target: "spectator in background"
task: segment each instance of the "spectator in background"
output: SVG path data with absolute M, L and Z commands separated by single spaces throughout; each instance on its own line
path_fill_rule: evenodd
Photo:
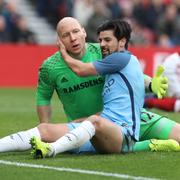
M 49 20 L 53 25 L 55 28 L 58 22 L 60 18 L 61 19 L 66 16 L 72 16 L 72 11 L 73 1 L 71 0 L 53 0 L 49 2 L 51 3 L 51 4 L 50 8 L 51 6 L 51 11 L 49 16 L 48 18 Z
M 0 0 L 0 14 L 2 14 L 5 4 L 4 0 Z
M 180 1 L 178 0 L 123 0 L 28 0 L 31 1 L 40 16 L 46 17 L 49 22 L 55 27 L 59 20 L 66 16 L 72 16 L 77 18 L 86 29 L 87 27 L 88 35 L 88 40 L 95 42 L 96 40 L 96 36 L 94 33 L 97 27 L 97 25 L 105 19 L 122 18 L 130 19 L 128 21 L 134 21 L 134 18 L 138 24 L 136 23 L 137 32 L 137 36 L 136 40 L 139 45 L 156 45 L 166 47 L 170 47 L 180 45 L 180 13 L 179 9 L 180 5 Z M 16 27 L 16 21 L 19 17 L 19 13 L 16 8 L 17 2 L 16 0 L 0 0 L 0 14 L 4 16 L 6 20 L 6 27 L 11 37 L 11 42 L 13 42 L 14 34 L 13 34 Z M 140 37 L 140 32 L 143 33 L 143 37 L 141 37 L 139 43 L 137 38 Z M 98 4 L 102 4 L 101 9 L 98 9 Z M 140 30 L 141 27 L 144 30 Z
M 99 25 L 104 21 L 108 19 L 111 19 L 111 14 L 107 7 L 106 6 L 105 2 L 102 0 L 93 0 L 94 12 L 90 18 L 89 18 L 87 26 L 85 28 L 87 32 L 87 41 L 93 42 L 97 42 L 97 35 L 96 30 Z
M 133 18 L 134 14 L 133 16 L 133 11 L 134 5 L 132 1 L 130 0 L 120 0 L 119 3 L 119 5 L 121 8 L 122 13 L 121 11 L 122 18 L 125 18 L 129 19 Z
M 55 28 L 57 23 L 59 20 L 60 19 L 66 16 L 71 16 L 73 15 L 72 11 L 75 0 L 30 0 L 33 6 L 35 6 L 35 8 L 39 16 L 41 16 L 47 19 L 51 25 Z
M 173 45 L 173 44 L 170 38 L 167 34 L 162 34 L 157 37 L 158 39 L 157 40 L 157 44 L 159 47 L 168 48 L 172 47 Z
M 51 4 L 50 6 L 50 1 L 48 0 L 33 0 L 33 4 L 34 4 L 37 10 L 39 16 L 48 17 L 50 12 Z
M 154 30 L 156 26 L 156 22 L 158 17 L 163 13 L 164 9 L 164 7 L 163 0 L 151 0 L 153 1 L 145 0 L 135 0 L 134 3 L 133 14 L 135 18 L 139 22 L 144 26 L 147 28 L 151 29 L 149 30 Z
M 158 18 L 156 26 L 156 30 L 158 37 L 161 37 L 162 33 L 163 34 L 167 35 L 172 43 L 172 44 L 176 45 L 180 44 L 180 15 L 178 13 L 178 7 L 174 4 L 171 4 L 167 5 L 165 10 L 163 14 Z
M 88 20 L 92 15 L 94 11 L 93 0 L 75 0 L 74 2 L 73 17 L 75 17 L 82 25 L 82 26 L 86 27 L 88 23 Z
M 150 36 L 149 35 L 151 34 L 149 29 L 148 28 L 144 26 L 143 22 L 138 19 L 134 14 L 134 7 L 135 9 L 137 5 L 139 9 L 142 6 L 140 6 L 142 2 L 138 0 L 134 1 L 128 0 L 119 0 L 119 5 L 121 8 L 122 13 L 121 11 L 122 18 L 127 20 L 130 23 L 133 30 L 130 42 L 130 44 L 134 46 L 139 46 L 144 45 L 146 46 L 150 44 L 149 40 Z M 141 12 L 142 11 L 139 11 L 139 15 Z
M 118 0 L 106 0 L 106 5 L 109 10 L 110 10 L 112 16 L 112 20 L 113 19 L 121 18 L 122 14 L 121 9 L 119 5 Z
M 14 32 L 14 37 L 13 41 L 17 43 L 33 44 L 36 44 L 37 42 L 37 40 L 34 33 L 31 31 L 29 29 L 27 25 L 27 22 L 25 18 L 21 16 L 20 16 L 17 21 L 16 24 L 16 30 Z
M 134 19 L 135 20 L 131 20 L 131 24 L 134 31 L 132 33 L 131 44 L 134 46 L 145 46 L 152 45 L 154 43 L 155 39 L 154 33 L 151 30 L 144 26 L 140 23 Z
M 155 97 L 147 98 L 145 101 L 145 103 L 146 107 L 151 108 L 158 108 L 163 110 L 170 111 L 180 112 L 180 57 L 178 53 L 173 53 L 167 57 L 163 63 L 164 68 L 165 66 L 165 70 L 164 74 L 169 80 L 169 85 L 167 93 L 167 97 L 166 97 L 162 99 L 158 99 Z
M 17 11 L 16 1 L 13 1 L 12 0 L 8 1 L 6 4 L 5 2 L 5 6 L 3 10 L 2 15 L 5 17 L 7 26 L 7 31 L 9 32 L 10 36 L 10 41 L 13 42 L 14 42 L 14 34 L 16 30 L 16 25 L 17 21 L 20 16 L 20 15 Z
M 25 18 L 17 11 L 17 3 L 18 1 L 13 0 L 3 1 L 5 0 L 0 0 L 0 42 L 25 43 L 32 44 L 37 43 L 37 41 L 35 35 L 32 31 L 30 31 Z
M 9 40 L 9 34 L 7 30 L 6 29 L 6 22 L 4 16 L 0 15 L 0 43 L 4 43 L 9 42 L 10 38 Z

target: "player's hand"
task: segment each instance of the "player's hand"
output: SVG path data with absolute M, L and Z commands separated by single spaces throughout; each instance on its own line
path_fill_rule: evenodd
M 58 37 L 57 42 L 57 46 L 61 54 L 62 54 L 66 53 L 66 49 L 64 45 Z
M 168 78 L 164 76 L 162 76 L 162 74 L 164 71 L 164 67 L 159 65 L 156 70 L 155 75 L 152 79 L 151 86 L 152 92 L 157 95 L 158 98 L 160 99 L 165 96 L 168 88 Z

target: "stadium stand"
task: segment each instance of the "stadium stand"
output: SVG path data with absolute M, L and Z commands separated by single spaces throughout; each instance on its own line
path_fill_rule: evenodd
M 0 41 L 3 43 L 7 42 L 22 43 L 23 40 L 26 43 L 49 44 L 54 44 L 56 37 L 55 28 L 58 20 L 65 16 L 72 16 L 77 18 L 85 27 L 87 32 L 89 32 L 88 40 L 96 42 L 96 36 L 95 31 L 100 22 L 105 19 L 118 18 L 125 18 L 130 22 L 134 31 L 132 35 L 131 44 L 134 46 L 143 46 L 156 45 L 162 47 L 173 47 L 180 44 L 180 4 L 178 0 L 151 0 L 153 1 L 145 0 L 52 0 L 0 0 Z M 19 19 L 27 22 L 21 23 L 26 26 L 27 32 L 20 34 L 18 24 Z M 100 9 L 98 4 L 101 4 L 103 11 Z M 30 36 L 32 38 L 26 38 L 26 36 Z M 27 39 L 31 39 L 30 43 Z M 18 36 L 23 35 L 23 38 Z M 19 18 L 21 16 L 24 18 Z
M 86 28 L 87 32 L 91 32 L 90 37 L 88 35 L 88 39 L 92 41 L 96 41 L 94 37 L 96 36 L 95 31 L 99 23 L 99 20 L 103 20 L 106 18 L 124 18 L 128 20 L 131 24 L 134 30 L 132 38 L 132 44 L 137 46 L 142 45 L 144 46 L 155 45 L 163 47 L 172 47 L 180 44 L 180 4 L 178 0 L 151 0 L 153 1 L 145 0 L 52 0 L 29 0 L 34 6 L 41 17 L 44 17 L 55 27 L 57 23 L 62 17 L 67 16 L 73 16 L 77 18 Z M 98 4 L 101 4 L 101 7 L 104 7 L 104 13 L 99 7 L 98 12 L 100 14 L 96 14 L 99 6 Z

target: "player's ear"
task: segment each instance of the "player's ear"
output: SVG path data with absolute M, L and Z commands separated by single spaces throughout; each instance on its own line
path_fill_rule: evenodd
M 60 39 L 59 35 L 58 37 L 57 35 L 57 41 L 56 39 L 57 43 Z
M 59 36 L 57 36 L 56 41 L 56 45 L 59 46 Z
M 120 48 L 124 48 L 126 43 L 126 38 L 123 38 L 119 40 L 119 46 Z
M 86 39 L 87 35 L 87 34 L 84 28 L 82 28 L 82 31 Z

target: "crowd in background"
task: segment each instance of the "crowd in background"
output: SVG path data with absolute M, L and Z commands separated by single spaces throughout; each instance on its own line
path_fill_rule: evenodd
M 82 23 L 86 30 L 88 35 L 88 41 L 97 41 L 96 30 L 97 26 L 103 21 L 107 19 L 118 18 L 126 18 L 130 22 L 132 26 L 134 31 L 132 36 L 131 43 L 135 45 L 149 45 L 154 44 L 165 47 L 170 47 L 180 45 L 180 0 L 30 0 L 36 5 L 39 15 L 47 18 L 55 27 L 59 19 L 65 16 L 74 16 Z
M 35 34 L 29 29 L 27 19 L 26 21 L 25 17 L 20 14 L 17 9 L 17 5 L 16 1 L 10 0 L 9 1 L 5 0 L 0 0 L 0 42 L 3 43 L 10 43 L 29 44 L 33 44 L 37 43 L 37 40 Z
M 35 8 L 39 16 L 47 18 L 47 19 L 52 25 L 55 29 L 58 21 L 63 17 L 68 16 L 72 16 L 78 19 L 85 28 L 88 35 L 87 40 L 93 42 L 97 41 L 96 29 L 99 24 L 108 19 L 120 18 L 124 18 L 129 21 L 133 29 L 131 44 L 136 45 L 141 45 L 145 46 L 152 45 L 157 45 L 163 47 L 172 47 L 180 44 L 180 0 L 29 0 Z M 0 0 L 0 41 L 3 42 L 11 41 L 12 42 L 22 42 L 35 43 L 36 41 L 34 34 L 28 29 L 26 20 L 17 12 L 15 6 L 10 3 L 4 2 L 6 0 Z

